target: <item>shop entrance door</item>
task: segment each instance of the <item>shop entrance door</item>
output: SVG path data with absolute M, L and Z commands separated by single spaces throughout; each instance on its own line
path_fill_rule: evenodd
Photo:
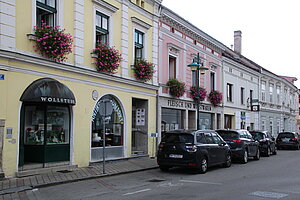
M 20 137 L 19 166 L 23 166 L 24 164 L 28 164 L 41 163 L 44 168 L 46 163 L 65 161 L 69 161 L 70 157 L 70 114 L 69 107 L 64 105 L 39 104 L 35 104 L 31 103 L 27 104 L 25 103 L 22 108 L 21 127 Z
M 148 101 L 146 100 L 137 99 L 133 99 L 132 104 L 132 154 L 135 155 L 139 155 L 148 154 L 148 105 Z

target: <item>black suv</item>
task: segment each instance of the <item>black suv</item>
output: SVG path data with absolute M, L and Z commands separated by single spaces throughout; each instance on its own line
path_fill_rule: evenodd
M 278 133 L 278 135 L 276 139 L 276 145 L 277 149 L 288 148 L 294 148 L 298 150 L 300 149 L 300 139 L 298 133 L 292 132 L 280 132 L 282 133 Z
M 252 130 L 254 131 L 249 131 L 253 138 L 259 142 L 260 146 L 260 150 L 261 154 L 263 154 L 268 157 L 272 154 L 272 155 L 276 155 L 277 154 L 276 149 L 275 139 L 269 132 L 265 131 L 258 131 Z
M 230 147 L 232 154 L 232 158 L 235 158 L 241 161 L 241 163 L 247 163 L 249 157 L 254 157 L 255 160 L 259 160 L 260 158 L 259 142 L 255 141 L 249 131 L 245 130 L 217 130 L 216 132 L 223 138 Z
M 225 167 L 231 167 L 231 156 L 230 147 L 226 143 L 215 131 L 209 130 L 176 130 L 174 131 L 166 132 L 163 136 L 161 142 L 159 146 L 157 158 L 157 162 L 159 166 L 162 171 L 166 171 L 172 167 L 186 167 L 195 169 L 201 173 L 205 173 L 208 167 L 221 164 Z

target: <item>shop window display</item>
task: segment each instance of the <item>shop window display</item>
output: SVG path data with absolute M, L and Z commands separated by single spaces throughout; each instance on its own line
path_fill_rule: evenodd
M 67 107 L 53 106 L 26 106 L 25 111 L 25 125 L 24 144 L 31 145 L 55 144 L 69 144 L 69 111 Z
M 119 104 L 115 99 L 115 98 L 110 95 L 106 95 L 98 101 L 96 105 L 94 110 L 94 114 L 92 124 L 92 131 L 91 138 L 92 142 L 91 143 L 92 147 L 103 147 L 103 141 L 104 127 L 103 125 L 104 121 L 106 122 L 105 127 L 105 146 L 122 146 L 123 144 L 123 126 L 124 122 L 123 115 L 121 108 Z M 100 109 L 103 109 L 99 106 L 102 99 L 103 101 L 104 99 L 108 99 L 111 103 L 113 110 L 112 114 L 110 116 L 106 116 L 105 119 L 100 115 Z

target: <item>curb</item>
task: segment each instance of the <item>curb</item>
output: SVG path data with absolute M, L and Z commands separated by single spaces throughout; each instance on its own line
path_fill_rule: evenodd
M 30 190 L 37 188 L 41 188 L 55 185 L 64 184 L 68 183 L 77 182 L 85 180 L 89 180 L 104 177 L 113 176 L 131 173 L 149 170 L 158 168 L 158 166 L 154 166 L 156 167 L 152 167 L 134 170 L 128 171 L 120 172 L 109 174 L 104 174 L 87 177 L 78 178 L 70 180 L 60 181 L 52 182 L 48 183 L 40 184 L 29 186 L 25 186 L 7 189 L 0 191 L 0 195 L 2 195 L 14 193 L 23 191 Z

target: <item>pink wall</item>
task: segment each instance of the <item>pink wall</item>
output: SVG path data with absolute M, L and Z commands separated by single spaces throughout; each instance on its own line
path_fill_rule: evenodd
M 221 53 L 219 51 L 217 57 L 211 52 L 209 52 L 202 48 L 196 45 L 190 41 L 185 39 L 185 34 L 182 35 L 182 39 L 176 34 L 170 31 L 171 27 L 169 31 L 165 27 L 159 27 L 165 31 L 160 31 L 160 48 L 159 57 L 161 66 L 159 66 L 159 84 L 166 84 L 169 79 L 169 56 L 171 52 L 177 52 L 177 62 L 178 64 L 177 79 L 181 81 L 186 83 L 186 88 L 188 91 L 192 83 L 192 75 L 191 71 L 187 65 L 192 63 L 192 55 L 196 55 L 199 51 L 201 57 L 205 57 L 206 59 L 205 66 L 210 69 L 206 71 L 205 75 L 201 75 L 200 80 L 200 86 L 202 87 L 206 86 L 206 89 L 209 93 L 210 89 L 210 76 L 211 65 L 208 63 L 214 63 L 216 67 L 212 67 L 216 75 L 216 89 L 222 93 L 222 83 L 221 64 L 220 57 Z M 170 50 L 173 46 L 175 50 Z

